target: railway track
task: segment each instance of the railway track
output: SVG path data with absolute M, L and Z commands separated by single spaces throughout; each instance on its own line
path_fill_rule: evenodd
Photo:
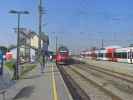
M 112 100 L 122 100 L 120 97 L 114 94 L 112 94 L 114 93 L 106 89 L 102 86 L 96 82 L 89 78 L 84 75 L 86 74 L 81 73 L 73 68 L 70 69 L 74 72 L 76 73 L 74 74 L 77 74 L 82 78 L 86 80 L 87 82 L 93 84 L 91 85 L 95 85 L 93 86 L 99 89 L 97 90 L 99 90 L 110 97 L 111 99 Z M 110 98 L 106 99 L 108 100 Z M 99 100 L 98 98 L 97 100 Z
M 90 99 L 73 99 L 76 100 L 123 100 L 120 97 L 114 94 L 110 91 L 109 91 L 102 86 L 97 83 L 94 81 L 85 76 L 84 74 L 78 71 L 72 67 L 70 66 L 66 66 L 68 67 L 60 66 L 62 67 L 57 67 L 60 69 L 61 73 L 66 73 L 63 76 L 65 80 L 66 78 L 66 76 L 70 78 L 67 78 L 67 80 L 72 80 L 75 85 L 79 87 L 78 89 L 81 89 L 81 91 L 78 95 L 81 93 L 83 93 L 82 95 L 84 94 L 86 94 L 84 95 L 88 97 L 88 95 Z M 75 88 L 73 92 L 76 92 L 76 90 Z M 66 81 L 67 85 L 69 84 Z M 68 87 L 70 88 L 69 85 Z M 64 71 L 61 71 L 62 70 Z
M 94 66 L 93 66 L 86 64 L 77 64 L 73 66 L 71 66 L 71 69 L 77 73 L 77 74 L 81 74 L 84 78 L 85 77 L 90 80 L 97 84 L 105 89 L 109 91 L 113 94 L 117 96 L 123 100 L 132 100 L 133 96 L 133 77 L 128 77 L 128 75 L 124 76 L 122 76 L 124 75 L 117 72 L 116 73 L 105 69 L 104 71 L 104 68 L 99 69 L 101 68 Z
M 128 82 L 133 83 L 133 76 L 131 75 L 126 74 L 119 72 L 107 69 L 100 67 L 88 64 L 84 63 L 86 64 L 81 64 L 81 65 L 86 67 L 84 68 L 90 68 L 88 69 L 96 70 L 96 71 L 104 73 L 118 78 Z
M 58 66 L 59 71 L 60 71 L 63 78 L 65 82 L 66 83 L 69 90 L 72 95 L 73 99 L 76 100 L 90 100 L 89 96 L 85 93 L 83 89 L 80 88 L 80 87 L 71 77 L 64 69 L 64 68 L 58 65 L 57 68 Z

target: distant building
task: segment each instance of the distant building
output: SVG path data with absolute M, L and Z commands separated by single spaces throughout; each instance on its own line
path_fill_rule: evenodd
M 45 45 L 49 45 L 49 40 L 48 35 L 45 35 L 44 32 L 41 36 L 41 45 L 42 49 Z M 38 43 L 39 45 L 38 41 L 39 43 L 39 37 L 40 36 L 36 35 L 35 36 L 31 38 L 31 46 L 35 48 L 38 48 L 39 47 Z
M 35 35 L 35 36 L 31 38 L 31 46 L 34 46 L 32 47 L 38 48 L 38 41 L 39 39 L 37 35 Z
M 35 54 L 37 54 L 36 50 L 37 52 L 39 45 L 38 47 L 39 43 L 38 44 L 39 40 L 39 37 L 36 33 L 31 31 L 24 28 L 21 28 L 20 33 L 21 33 L 20 36 L 20 54 L 19 58 L 20 56 L 20 61 L 24 62 L 27 61 L 25 62 L 32 61 L 30 60 L 35 58 Z M 44 44 L 42 43 L 46 43 L 49 44 L 49 40 L 47 35 L 43 34 L 41 36 L 41 46 L 42 48 Z M 13 58 L 17 59 L 16 58 L 17 50 L 15 45 L 15 49 L 12 49 L 11 52 L 13 52 Z M 16 32 L 17 32 L 17 31 L 15 28 Z

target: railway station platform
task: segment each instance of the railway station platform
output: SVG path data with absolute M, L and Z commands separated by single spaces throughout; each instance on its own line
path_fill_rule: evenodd
M 73 58 L 87 63 L 88 63 L 88 64 L 100 67 L 110 70 L 118 72 L 132 76 L 133 76 L 133 64 L 124 63 L 116 62 L 107 61 L 103 61 L 97 60 L 99 61 L 93 60 L 88 59 L 90 58 L 79 58 L 75 57 Z
M 26 75 L 23 78 L 23 79 L 17 82 L 16 85 L 15 85 L 8 90 L 7 91 L 5 95 L 5 100 L 73 100 L 66 85 L 65 84 L 63 79 L 59 71 L 54 63 L 49 62 L 46 68 L 44 69 L 44 73 L 41 73 L 40 68 L 40 66 L 37 67 L 31 71 Z M 2 98 L 0 98 L 0 100 L 2 100 Z

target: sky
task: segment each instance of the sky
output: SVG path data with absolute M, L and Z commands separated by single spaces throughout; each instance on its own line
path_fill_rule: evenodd
M 78 51 L 84 49 L 90 48 L 95 46 L 99 48 L 100 48 L 102 44 L 102 39 L 104 42 L 104 46 L 114 45 L 118 45 L 127 47 L 129 44 L 133 43 L 133 5 L 133 0 L 43 0 L 43 5 L 46 11 L 46 14 L 44 15 L 43 22 L 43 31 L 47 33 L 49 35 L 50 41 L 50 47 L 51 49 L 55 48 L 55 38 L 57 35 L 58 39 L 58 45 L 64 45 L 73 50 L 77 52 Z M 16 42 L 16 35 L 14 32 L 13 28 L 15 28 L 17 24 L 17 16 L 7 13 L 11 10 L 26 10 L 30 12 L 30 14 L 21 16 L 21 27 L 25 27 L 32 30 L 36 32 L 38 31 L 38 20 L 37 22 L 38 16 L 38 0 L 1 0 L 0 3 L 0 45 L 6 45 L 15 44 Z

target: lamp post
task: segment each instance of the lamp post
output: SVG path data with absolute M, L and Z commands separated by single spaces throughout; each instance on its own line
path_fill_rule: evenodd
M 57 52 L 58 46 L 58 37 L 55 32 L 53 32 L 55 44 L 55 52 Z
M 18 80 L 19 78 L 19 68 L 20 58 L 19 60 L 20 52 L 20 42 L 19 44 L 20 40 L 19 42 L 20 38 L 20 18 L 22 14 L 29 14 L 29 12 L 27 11 L 18 11 L 12 10 L 8 13 L 15 14 L 17 15 L 18 22 L 17 20 L 17 26 L 18 24 L 17 29 L 17 57 L 15 69 L 15 74 L 14 72 L 15 76 L 15 79 Z

